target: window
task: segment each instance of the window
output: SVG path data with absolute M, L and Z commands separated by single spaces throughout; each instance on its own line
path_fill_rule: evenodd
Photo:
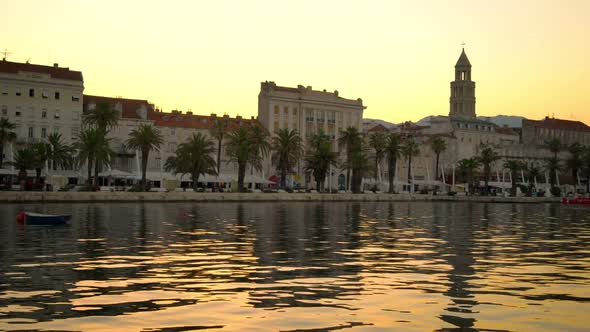
M 35 116 L 35 108 L 33 107 L 29 107 L 29 118 L 34 118 Z
M 47 110 L 45 109 L 43 109 L 41 113 L 41 118 L 45 119 L 46 117 L 47 119 Z
M 28 130 L 28 137 L 30 138 L 34 138 L 34 127 L 29 127 Z
M 60 117 L 60 112 L 61 111 L 57 110 L 56 109 L 54 117 L 55 119 L 59 119 Z
M 45 99 L 47 99 L 49 95 L 49 93 L 45 90 L 43 90 L 42 94 L 42 98 Z
M 56 91 L 54 95 L 54 98 L 57 100 L 61 99 L 60 98 L 60 92 Z
M 72 95 L 72 101 L 75 102 L 79 102 L 80 100 L 80 99 L 79 95 Z
M 20 117 L 21 115 L 21 109 L 18 105 L 16 108 L 15 115 L 16 117 Z
M 42 138 L 46 138 L 47 136 L 47 128 L 42 128 L 41 131 L 41 136 Z
M 16 96 L 21 96 L 21 89 L 20 88 L 16 88 Z
M 72 139 L 77 138 L 79 135 L 79 127 L 72 127 L 71 130 L 71 135 Z
M 72 116 L 73 120 L 79 120 L 79 112 L 75 111 L 73 113 L 72 111 Z
M 29 97 L 34 97 L 35 95 L 35 90 L 32 88 L 30 88 L 29 91 Z
M 6 105 L 2 105 L 2 116 L 7 116 L 8 110 Z
M 60 127 L 54 127 L 53 133 L 54 132 L 55 134 L 59 134 L 60 132 Z
M 8 88 L 7 86 L 3 86 L 2 91 L 2 95 L 7 95 L 8 93 Z

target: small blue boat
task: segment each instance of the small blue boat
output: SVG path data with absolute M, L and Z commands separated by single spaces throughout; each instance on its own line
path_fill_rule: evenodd
M 71 219 L 71 215 L 54 215 L 44 214 L 29 212 L 24 212 L 24 218 L 23 223 L 30 225 L 54 225 L 65 224 Z

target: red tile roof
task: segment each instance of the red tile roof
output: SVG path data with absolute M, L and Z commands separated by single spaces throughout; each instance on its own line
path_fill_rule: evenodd
M 564 130 L 585 131 L 590 132 L 590 127 L 582 122 L 579 121 L 565 120 L 546 117 L 542 120 L 523 120 L 523 127 L 527 126 L 531 126 L 540 128 L 553 129 Z
M 76 81 L 83 82 L 83 77 L 81 71 L 74 71 L 67 68 L 62 68 L 55 66 L 50 66 L 38 65 L 26 63 L 20 63 L 2 60 L 0 62 L 0 72 L 4 73 L 17 74 L 20 72 L 29 72 L 36 73 L 49 74 L 52 78 Z
M 140 117 L 136 111 L 144 106 L 148 112 L 153 111 L 153 105 L 146 100 L 130 99 L 120 98 L 116 98 L 100 96 L 84 95 L 83 98 L 83 109 L 86 113 L 89 104 L 107 103 L 114 107 L 118 103 L 120 103 L 122 107 L 122 112 L 121 117 L 125 119 L 140 119 Z
M 252 126 L 261 124 L 255 119 L 242 119 L 241 117 L 231 118 L 228 116 L 221 117 L 189 114 L 182 114 L 182 113 L 174 111 L 170 113 L 166 112 L 150 112 L 148 116 L 150 120 L 153 120 L 156 126 L 174 127 L 198 129 L 207 129 L 211 128 L 215 119 L 225 119 L 230 122 L 229 127 L 232 128 L 245 125 Z

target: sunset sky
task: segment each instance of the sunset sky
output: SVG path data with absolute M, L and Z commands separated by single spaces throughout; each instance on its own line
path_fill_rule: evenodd
M 317 89 L 338 90 L 344 98 L 362 98 L 367 108 L 364 117 L 396 122 L 419 119 L 430 114 L 448 114 L 449 84 L 463 41 L 473 67 L 472 78 L 476 81 L 477 115 L 521 115 L 531 118 L 540 118 L 547 115 L 590 122 L 590 1 L 546 1 L 542 0 L 498 1 L 343 1 L 300 0 L 296 1 L 220 1 L 15 1 L 1 0 L 1 20 L 0 49 L 12 52 L 7 59 L 23 62 L 30 58 L 32 63 L 47 64 L 57 63 L 83 72 L 87 94 L 147 99 L 167 111 L 177 108 L 203 114 L 211 113 L 249 116 L 257 114 L 257 98 L 261 81 L 269 80 L 283 86 L 310 85 Z

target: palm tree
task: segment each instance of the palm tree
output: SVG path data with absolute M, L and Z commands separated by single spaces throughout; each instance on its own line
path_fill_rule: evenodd
M 307 153 L 306 160 L 306 171 L 312 172 L 316 182 L 316 188 L 319 192 L 323 191 L 324 184 L 326 176 L 329 170 L 330 166 L 335 166 L 337 162 L 337 155 L 332 149 L 330 141 L 330 137 L 321 130 L 312 136 L 310 140 L 311 150 Z
M 245 172 L 249 163 L 253 169 L 262 170 L 262 161 L 270 146 L 266 139 L 267 135 L 264 129 L 257 125 L 248 128 L 243 126 L 238 127 L 230 132 L 226 143 L 226 153 L 229 158 L 229 162 L 236 162 L 238 165 L 238 192 L 244 192 L 244 186 Z
M 117 123 L 120 116 L 118 111 L 113 108 L 109 103 L 104 102 L 102 103 L 98 103 L 94 109 L 85 114 L 83 120 L 83 124 L 87 126 L 93 126 L 101 130 L 106 133 L 111 129 L 117 126 Z
M 346 177 L 346 190 L 349 190 L 350 186 L 350 170 L 351 160 L 353 152 L 357 147 L 360 143 L 361 139 L 360 133 L 356 127 L 349 126 L 345 131 L 341 131 L 340 136 L 338 140 L 340 147 L 344 147 L 346 150 L 346 160 L 344 164 L 347 172 Z
M 222 147 L 222 143 L 225 135 L 228 129 L 228 121 L 222 118 L 217 118 L 213 123 L 210 129 L 210 135 L 217 140 L 217 174 L 221 173 L 220 172 L 221 158 Z
M 408 138 L 405 142 L 402 147 L 402 153 L 408 162 L 407 180 L 410 185 L 410 191 L 412 193 L 414 185 L 412 181 L 412 158 L 419 155 L 420 150 L 418 145 L 413 138 Z
M 511 196 L 516 196 L 516 187 L 517 183 L 516 179 L 517 173 L 525 169 L 526 166 L 522 161 L 518 160 L 506 160 L 503 165 L 504 168 L 509 170 L 511 175 Z
M 447 144 L 445 140 L 440 137 L 435 137 L 431 142 L 431 148 L 434 153 L 435 153 L 436 157 L 435 176 L 435 180 L 439 180 L 439 166 L 440 154 L 444 152 L 447 148 Z
M 529 182 L 533 184 L 536 184 L 537 180 L 541 173 L 539 168 L 538 167 L 534 165 L 531 165 L 526 168 L 527 170 Z
M 387 137 L 386 141 L 385 152 L 387 157 L 388 171 L 389 189 L 389 193 L 395 193 L 394 181 L 396 168 L 397 164 L 397 160 L 400 156 L 401 152 L 401 139 L 399 134 L 395 133 L 390 133 Z
M 35 154 L 34 150 L 30 147 L 26 147 L 20 149 L 15 152 L 13 161 L 9 163 L 18 170 L 18 179 L 21 184 L 21 190 L 25 190 L 25 183 L 27 176 L 27 170 L 33 168 L 35 163 Z
M 64 143 L 62 139 L 62 135 L 58 133 L 50 133 L 46 139 L 47 149 L 47 154 L 49 165 L 49 170 L 55 170 L 59 168 L 64 169 L 68 168 L 72 166 L 73 151 L 72 147 Z
M 478 157 L 477 157 L 483 167 L 484 179 L 485 183 L 484 185 L 485 193 L 489 195 L 489 182 L 492 164 L 496 161 L 500 159 L 500 155 L 496 151 L 494 145 L 490 144 L 480 144 L 480 152 Z
M 557 171 L 561 170 L 561 164 L 559 159 L 555 157 L 551 157 L 545 160 L 545 170 L 550 173 L 549 179 L 551 188 L 554 188 L 556 184 L 556 175 Z
M 386 154 L 387 137 L 385 133 L 381 132 L 375 132 L 369 136 L 369 145 L 375 152 L 375 165 L 374 176 L 376 182 L 380 177 L 379 166 Z
M 41 172 L 45 166 L 47 159 L 48 161 L 48 156 L 49 152 L 47 144 L 43 143 L 35 143 L 31 145 L 31 148 L 34 153 L 33 167 L 36 173 L 35 180 L 35 184 L 40 184 Z
M 16 135 L 13 130 L 15 130 L 16 126 L 15 124 L 10 122 L 7 118 L 1 118 L 0 121 L 0 168 L 2 168 L 3 163 L 3 159 L 4 145 L 15 140 L 16 139 Z
M 104 134 L 106 136 L 112 128 L 116 127 L 118 120 L 120 116 L 119 112 L 113 108 L 111 104 L 104 102 L 97 104 L 95 108 L 86 114 L 83 119 L 83 124 L 87 126 L 93 126 L 101 130 Z M 97 180 L 101 165 L 99 165 L 99 159 L 96 158 L 94 168 L 95 166 L 95 180 Z
M 291 172 L 292 168 L 300 159 L 303 153 L 302 140 L 297 131 L 298 130 L 290 130 L 285 128 L 278 130 L 276 136 L 273 137 L 272 142 L 272 150 L 274 151 L 273 158 L 274 159 L 281 176 L 280 181 L 280 188 L 286 188 L 286 177 L 288 172 Z
M 362 145 L 353 150 L 349 166 L 352 170 L 352 180 L 351 189 L 353 193 L 358 193 L 362 192 L 362 188 L 361 188 L 363 176 L 366 171 L 370 169 L 369 160 L 368 156 L 366 152 L 367 149 Z
M 75 145 L 78 152 L 77 161 L 79 166 L 86 164 L 87 166 L 87 183 L 89 188 L 97 184 L 98 176 L 98 172 L 95 167 L 95 177 L 93 183 L 92 176 L 92 165 L 94 164 L 96 168 L 105 165 L 110 165 L 112 155 L 114 154 L 110 147 L 110 139 L 106 137 L 105 132 L 98 128 L 88 128 L 80 132 L 79 137 Z
M 567 169 L 571 170 L 575 188 L 577 187 L 579 170 L 583 167 L 583 162 L 584 146 L 577 142 L 576 142 L 567 147 L 567 148 L 570 155 L 566 162 Z
M 475 170 L 481 166 L 481 161 L 477 158 L 469 158 L 467 159 L 463 159 L 459 161 L 457 169 L 460 176 L 467 182 L 470 187 L 474 185 L 474 176 Z M 473 192 L 470 193 L 473 194 Z
M 554 139 L 545 140 L 544 145 L 544 147 L 552 153 L 553 153 L 553 158 L 556 159 L 558 158 L 558 154 L 561 150 L 562 149 L 562 145 L 561 141 L 557 138 L 552 138 Z
M 126 143 L 127 147 L 141 152 L 141 162 L 142 172 L 141 185 L 144 190 L 148 190 L 147 185 L 147 167 L 150 150 L 158 149 L 164 140 L 160 130 L 149 124 L 142 124 L 128 135 L 130 136 Z
M 216 175 L 216 162 L 211 156 L 215 151 L 214 143 L 201 133 L 194 133 L 186 142 L 182 143 L 177 147 L 176 156 L 172 156 L 167 159 L 164 167 L 166 171 L 170 171 L 176 174 L 190 174 L 193 184 L 193 188 L 196 192 L 198 188 L 198 181 L 200 176 L 205 174 Z

